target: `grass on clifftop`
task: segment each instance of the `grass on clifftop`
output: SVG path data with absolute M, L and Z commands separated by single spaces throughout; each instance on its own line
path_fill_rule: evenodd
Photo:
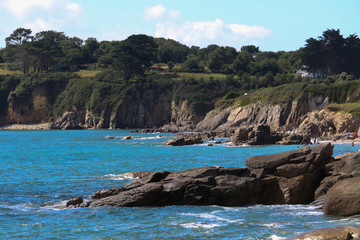
M 328 109 L 331 111 L 339 111 L 343 112 L 350 113 L 359 117 L 360 117 L 360 103 L 358 102 L 354 102 L 356 103 L 351 103 L 335 104 L 331 104 L 326 107 Z
M 245 106 L 252 103 L 269 104 L 275 104 L 284 103 L 298 99 L 302 96 L 306 87 L 306 83 L 293 83 L 291 84 L 287 84 L 279 86 L 259 89 L 251 93 L 246 94 L 238 98 L 235 102 L 236 105 L 241 106 Z

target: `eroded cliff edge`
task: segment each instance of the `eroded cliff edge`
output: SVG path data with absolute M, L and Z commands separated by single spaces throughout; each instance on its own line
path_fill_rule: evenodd
M 276 87 L 256 90 L 248 93 L 241 90 L 235 82 L 227 83 L 223 81 L 157 81 L 141 80 L 132 83 L 114 82 L 113 78 L 101 77 L 90 79 L 85 79 L 67 74 L 54 74 L 36 75 L 18 80 L 13 76 L 2 81 L 0 119 L 0 125 L 9 124 L 40 123 L 54 122 L 53 128 L 71 129 L 88 128 L 143 128 L 162 127 L 179 131 L 224 131 L 233 132 L 237 128 L 247 126 L 255 126 L 263 124 L 269 125 L 272 131 L 295 132 L 299 134 L 311 134 L 315 136 L 329 137 L 346 131 L 351 132 L 358 132 L 360 125 L 359 117 L 356 112 L 344 111 L 338 107 L 339 103 L 344 104 L 355 104 L 360 95 L 360 90 L 358 81 L 340 83 L 335 86 L 331 86 L 303 83 L 286 84 Z

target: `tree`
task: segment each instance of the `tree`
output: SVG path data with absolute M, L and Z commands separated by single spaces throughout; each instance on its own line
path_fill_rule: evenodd
M 82 52 L 84 59 L 84 63 L 94 63 L 98 61 L 96 54 L 95 54 L 98 49 L 99 49 L 100 45 L 96 38 L 91 38 L 91 37 L 86 40 L 85 39 L 85 43 L 82 47 Z
M 37 49 L 38 71 L 47 70 L 57 64 L 59 64 L 60 60 L 64 55 L 61 45 L 66 38 L 64 33 L 50 30 L 48 31 L 44 31 L 37 33 L 34 38 L 34 42 L 33 46 Z
M 220 48 L 218 48 L 212 52 L 208 55 L 208 65 L 209 69 L 213 72 L 219 72 L 223 71 L 225 62 L 224 63 L 224 58 L 222 49 Z
M 200 62 L 198 58 L 194 55 L 190 54 L 185 62 L 183 63 L 182 68 L 183 71 L 194 72 L 201 72 L 203 71 L 203 67 L 201 67 L 199 62 Z
M 160 38 L 156 38 L 155 41 L 158 46 L 158 58 L 157 60 L 161 63 L 166 63 L 170 61 L 172 61 L 175 63 L 181 63 L 185 61 L 187 56 L 190 52 L 190 48 L 185 45 L 179 43 L 179 42 L 169 39 Z
M 323 75 L 325 70 L 325 61 L 324 56 L 322 53 L 323 46 L 322 42 L 318 40 L 313 38 L 310 38 L 306 40 L 306 42 L 305 46 L 302 50 L 302 55 L 301 55 L 304 65 L 306 65 L 309 71 L 315 74 Z
M 329 74 L 337 74 L 341 73 L 344 65 L 343 58 L 344 49 L 345 45 L 345 40 L 341 34 L 340 35 L 340 30 L 329 29 L 324 32 L 323 33 L 322 37 L 320 37 L 320 41 L 322 41 L 322 53 L 324 56 L 328 69 Z
M 170 61 L 167 63 L 169 71 L 172 71 L 173 70 L 175 65 L 174 62 Z
M 21 28 L 17 28 L 10 36 L 5 39 L 6 44 L 7 46 L 12 45 L 16 45 L 18 46 L 27 41 L 33 40 L 32 39 L 33 37 L 31 36 L 32 30 L 30 29 Z
M 260 52 L 259 47 L 257 47 L 253 45 L 249 45 L 245 46 L 242 46 L 241 48 L 241 52 L 246 52 L 252 55 L 253 56 L 255 56 Z
M 118 49 L 115 50 L 114 54 L 116 58 L 113 64 L 114 69 L 120 71 L 125 79 L 128 80 L 137 75 L 144 75 L 145 71 L 152 65 L 152 61 L 155 59 L 156 55 L 155 55 L 157 47 L 155 43 L 153 38 L 142 34 L 138 35 L 132 35 L 122 42 Z
M 347 72 L 356 76 L 356 77 L 360 77 L 360 40 L 356 34 L 353 34 L 348 37 L 345 40 L 344 62 L 345 66 L 344 67 L 345 72 Z
M 252 55 L 246 51 L 241 51 L 243 52 L 240 52 L 234 61 L 231 68 L 236 73 L 241 72 L 239 71 L 248 72 L 249 70 L 249 65 L 250 63 L 253 59 Z

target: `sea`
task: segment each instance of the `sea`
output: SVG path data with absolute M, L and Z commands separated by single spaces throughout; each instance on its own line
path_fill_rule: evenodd
M 256 205 L 241 207 L 203 206 L 130 207 L 110 207 L 62 209 L 67 200 L 76 197 L 90 199 L 92 194 L 98 190 L 122 186 L 134 180 L 129 172 L 136 171 L 178 171 L 203 166 L 244 167 L 246 158 L 256 155 L 277 153 L 302 147 L 297 145 L 287 146 L 276 145 L 251 147 L 247 146 L 234 147 L 224 139 L 214 139 L 223 143 L 211 147 L 206 144 L 178 147 L 167 147 L 162 144 L 169 139 L 170 134 L 157 133 L 151 134 L 138 134 L 128 130 L 45 130 L 43 131 L 0 131 L 0 239 L 216 239 L 285 239 L 317 228 L 348 225 L 360 225 L 360 219 L 353 217 L 324 217 L 321 209 L 307 205 Z M 360 145 L 338 144 L 334 146 L 334 155 L 359 150 Z M 123 140 L 123 136 L 132 136 L 131 140 Z M 115 137 L 110 140 L 107 136 Z

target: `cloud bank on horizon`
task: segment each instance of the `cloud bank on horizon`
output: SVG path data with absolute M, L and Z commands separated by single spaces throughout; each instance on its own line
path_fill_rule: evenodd
M 154 25 L 153 36 L 173 39 L 189 46 L 196 45 L 196 46 L 205 47 L 211 44 L 216 44 L 224 46 L 230 46 L 248 44 L 257 44 L 257 40 L 268 38 L 271 34 L 271 30 L 261 26 L 249 26 L 241 24 L 231 23 L 226 23 L 219 18 L 209 21 L 200 21 L 194 22 L 182 20 L 180 11 L 175 9 L 168 9 L 162 4 L 158 4 L 153 6 L 144 6 L 143 13 L 143 22 L 152 22 Z M 84 22 L 82 19 L 84 12 L 82 6 L 75 2 L 64 0 L 6 0 L 0 2 L 0 10 L 4 10 L 12 17 L 22 24 L 21 27 L 30 28 L 34 33 L 47 30 L 63 31 L 67 34 L 66 30 L 73 27 L 83 28 Z M 4 38 L 18 27 L 12 28 L 5 25 L 0 30 L 2 32 L 1 37 Z M 112 36 L 111 32 L 115 30 L 111 30 L 107 32 L 94 33 L 99 36 L 88 36 L 102 38 L 102 36 Z M 121 39 L 102 39 L 104 40 L 123 40 Z

